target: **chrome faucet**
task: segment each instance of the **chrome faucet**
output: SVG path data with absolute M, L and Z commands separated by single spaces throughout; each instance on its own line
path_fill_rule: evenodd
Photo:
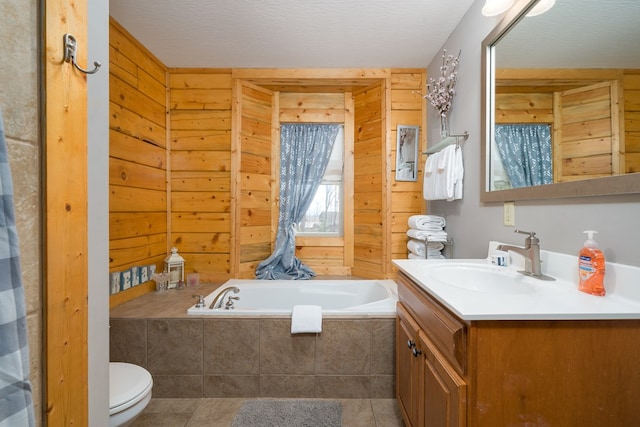
M 209 309 L 214 309 L 221 308 L 225 297 L 229 292 L 238 293 L 239 293 L 240 289 L 234 286 L 232 286 L 224 289 L 218 294 L 211 304 L 210 303 Z M 239 299 L 239 297 L 229 297 L 235 299 Z
M 513 251 L 523 256 L 525 261 L 525 266 L 524 271 L 519 272 L 537 279 L 551 281 L 555 280 L 554 278 L 543 274 L 541 270 L 540 248 L 539 239 L 535 236 L 535 232 L 531 232 L 519 230 L 516 229 L 515 232 L 528 235 L 525 240 L 525 246 L 523 247 L 508 245 L 498 245 L 496 249 L 504 251 Z

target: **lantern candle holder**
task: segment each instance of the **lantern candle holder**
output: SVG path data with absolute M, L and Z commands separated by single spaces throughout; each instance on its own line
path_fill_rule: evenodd
M 171 254 L 165 258 L 164 262 L 165 264 L 165 270 L 168 274 L 169 278 L 168 288 L 171 289 L 176 288 L 179 283 L 184 281 L 184 259 L 178 253 L 178 249 L 174 247 L 171 250 Z

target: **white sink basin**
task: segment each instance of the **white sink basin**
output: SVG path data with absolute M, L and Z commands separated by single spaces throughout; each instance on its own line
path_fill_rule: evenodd
M 430 267 L 427 274 L 430 279 L 438 281 L 444 284 L 472 291 L 486 293 L 513 294 L 522 294 L 533 293 L 535 289 L 530 283 L 532 279 L 512 270 L 497 266 L 466 263 L 459 263 L 453 262 Z
M 553 277 L 556 281 L 544 281 L 517 272 L 524 268 L 524 259 L 516 252 L 509 252 L 510 263 L 508 268 L 491 264 L 490 257 L 483 259 L 444 259 L 440 260 L 408 259 L 392 260 L 395 265 L 429 294 L 463 320 L 529 320 L 640 319 L 640 267 L 607 262 L 605 282 L 607 293 L 605 297 L 589 295 L 578 290 L 578 276 L 576 255 L 557 253 L 541 250 L 542 269 L 544 274 Z M 490 242 L 488 254 L 491 255 L 500 242 Z

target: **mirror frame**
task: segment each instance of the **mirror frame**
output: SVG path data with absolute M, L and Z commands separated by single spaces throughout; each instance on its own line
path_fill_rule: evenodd
M 494 46 L 512 27 L 518 23 L 535 4 L 539 0 L 520 0 L 506 13 L 504 17 L 482 42 L 481 103 L 481 178 L 480 201 L 484 203 L 491 202 L 550 199 L 589 196 L 596 196 L 640 193 L 640 173 L 631 174 L 536 186 L 513 189 L 489 191 L 489 178 L 488 174 L 490 158 L 488 151 L 494 127 L 495 61 Z

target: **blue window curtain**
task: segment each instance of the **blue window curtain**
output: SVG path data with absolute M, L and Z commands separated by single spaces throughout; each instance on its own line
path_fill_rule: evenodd
M 280 173 L 280 203 L 278 227 L 274 252 L 256 268 L 256 279 L 310 279 L 316 274 L 295 256 L 295 224 L 301 220 L 309 207 L 325 172 L 335 140 L 341 125 L 337 124 L 282 124 L 281 128 Z
M 515 124 L 511 125 L 495 125 L 495 141 L 505 170 L 513 188 L 541 185 L 553 183 L 552 158 L 550 126 L 545 124 Z

